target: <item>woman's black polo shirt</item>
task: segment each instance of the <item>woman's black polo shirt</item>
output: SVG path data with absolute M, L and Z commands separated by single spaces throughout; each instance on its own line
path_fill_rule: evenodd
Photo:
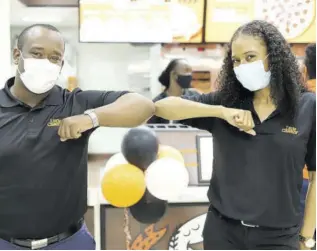
M 211 132 L 213 136 L 213 172 L 208 193 L 208 197 L 212 205 L 224 215 L 233 219 L 242 220 L 251 224 L 269 227 L 289 227 L 299 224 L 301 219 L 300 208 L 300 194 L 303 178 L 302 171 L 306 163 L 309 171 L 316 171 L 316 96 L 312 93 L 304 93 L 300 100 L 297 114 L 293 123 L 288 123 L 277 110 L 266 119 L 262 124 L 257 116 L 251 100 L 245 103 L 244 109 L 252 112 L 255 123 L 256 136 L 252 136 L 240 131 L 223 120 L 216 118 L 198 118 L 181 121 L 184 124 Z M 218 105 L 216 92 L 207 95 L 193 96 L 184 98 L 205 104 Z
M 0 237 L 23 238 L 33 239 L 50 237 L 68 230 L 71 224 L 77 223 L 80 218 L 84 216 L 87 208 L 87 158 L 88 140 L 91 132 L 85 133 L 77 140 L 69 140 L 62 143 L 57 133 L 60 121 L 67 117 L 82 114 L 85 110 L 95 108 L 112 103 L 126 92 L 84 91 L 77 89 L 71 92 L 55 86 L 44 101 L 38 106 L 31 108 L 15 99 L 10 92 L 9 87 L 13 85 L 14 79 L 10 79 L 4 89 L 0 90 Z M 104 139 L 106 145 L 112 143 Z

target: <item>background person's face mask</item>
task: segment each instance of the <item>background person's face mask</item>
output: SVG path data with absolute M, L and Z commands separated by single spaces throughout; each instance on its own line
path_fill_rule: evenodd
M 234 68 L 234 71 L 237 78 L 244 88 L 245 88 L 253 92 L 256 91 L 263 89 L 269 85 L 270 83 L 271 76 L 271 72 L 270 71 L 266 72 L 264 68 L 264 65 L 262 60 L 257 60 L 259 61 L 251 62 L 253 63 L 242 64 Z
M 62 67 L 52 63 L 47 59 L 46 59 L 23 58 L 24 63 L 24 72 L 20 73 L 20 77 L 24 84 L 27 89 L 31 92 L 37 94 L 41 94 L 45 93 L 49 91 L 54 87 L 59 76 Z
M 179 86 L 183 89 L 187 89 L 190 88 L 192 80 L 192 75 L 178 75 L 177 78 L 177 82 Z

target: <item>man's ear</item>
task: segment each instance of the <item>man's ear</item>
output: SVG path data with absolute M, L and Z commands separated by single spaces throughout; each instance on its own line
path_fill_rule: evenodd
M 14 48 L 13 52 L 13 56 L 14 64 L 17 65 L 18 65 L 21 54 L 20 50 L 18 48 Z

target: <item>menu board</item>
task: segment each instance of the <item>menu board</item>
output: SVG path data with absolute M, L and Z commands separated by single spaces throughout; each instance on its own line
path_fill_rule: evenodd
M 203 41 L 204 18 L 205 0 L 177 0 L 175 1 L 170 1 L 171 20 L 171 24 L 173 36 L 173 42 L 178 43 L 202 43 Z
M 255 19 L 265 20 L 275 25 L 289 42 L 294 43 L 308 43 L 316 41 L 316 25 L 315 8 L 316 0 L 208 0 L 207 2 L 205 32 L 205 42 L 229 42 L 236 29 L 240 26 Z
M 205 0 L 200 0 L 191 1 L 185 0 L 93 0 L 79 0 L 80 24 L 79 38 L 80 42 L 103 42 L 126 43 L 202 43 Z

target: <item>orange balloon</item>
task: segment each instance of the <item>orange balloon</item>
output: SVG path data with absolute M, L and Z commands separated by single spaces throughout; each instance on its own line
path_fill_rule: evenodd
M 165 145 L 161 145 L 159 146 L 158 159 L 165 158 L 165 157 L 172 158 L 179 161 L 183 163 L 185 163 L 183 156 L 180 151 L 173 147 Z
M 130 164 L 120 164 L 106 172 L 103 178 L 101 183 L 103 195 L 108 202 L 112 205 L 116 207 L 129 207 L 137 203 L 143 196 L 145 192 L 146 188 L 145 179 L 143 171 L 136 167 Z

